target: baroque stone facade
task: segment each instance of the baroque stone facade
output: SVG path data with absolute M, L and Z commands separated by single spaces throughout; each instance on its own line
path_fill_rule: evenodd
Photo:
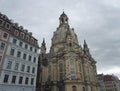
M 39 60 L 41 64 L 41 73 L 39 81 L 41 86 L 41 91 L 99 91 L 99 89 L 96 77 L 97 74 L 96 69 L 96 62 L 92 57 L 89 51 L 89 49 L 85 40 L 82 48 L 81 45 L 79 45 L 76 33 L 75 33 L 73 28 L 70 28 L 67 15 L 64 12 L 60 15 L 59 20 L 59 26 L 53 35 L 51 48 L 49 53 L 46 53 L 46 50 L 45 41 L 44 39 L 41 47 L 40 60 Z

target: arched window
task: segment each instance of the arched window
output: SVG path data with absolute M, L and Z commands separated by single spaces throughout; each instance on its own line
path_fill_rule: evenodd
M 70 41 L 69 46 L 72 47 L 72 43 Z
M 76 78 L 75 73 L 75 69 L 74 62 L 72 60 L 70 63 L 70 70 L 71 80 L 74 80 Z
M 76 86 L 72 86 L 72 91 L 77 91 L 77 90 Z

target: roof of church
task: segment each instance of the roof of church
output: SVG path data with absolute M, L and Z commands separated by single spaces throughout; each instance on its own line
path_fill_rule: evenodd
M 66 16 L 67 18 L 67 16 L 64 12 L 63 10 L 63 13 L 59 16 L 62 17 Z

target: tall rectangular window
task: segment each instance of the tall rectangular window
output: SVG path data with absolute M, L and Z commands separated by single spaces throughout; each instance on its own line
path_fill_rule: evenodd
M 31 61 L 32 56 L 31 58 L 30 54 L 28 60 Z
M 7 33 L 3 33 L 3 38 L 6 39 L 8 38 L 8 34 Z
M 34 57 L 33 62 L 36 63 L 36 57 Z
M 25 82 L 25 84 L 28 84 L 29 79 L 30 78 L 26 77 Z
M 16 78 L 16 76 L 13 76 L 12 78 L 12 82 L 10 82 L 15 84 Z
M 24 63 L 21 67 L 21 71 L 24 71 L 25 70 L 25 66 Z
M 30 66 L 27 66 L 27 72 L 30 72 Z
M 4 50 L 5 48 L 5 43 L 2 42 L 0 46 L 0 50 Z
M 0 63 L 2 60 L 2 56 L 0 56 Z
M 37 53 L 37 49 L 35 48 L 34 52 L 35 50 L 35 53 Z
M 25 45 L 25 49 L 28 49 L 28 45 L 26 43 Z
M 19 43 L 20 48 L 21 46 L 22 48 L 23 43 L 21 40 Z
M 25 60 L 27 55 L 24 53 L 23 56 L 24 61 Z
M 22 84 L 23 78 L 21 75 L 19 79 L 19 84 Z
M 13 44 L 16 44 L 17 43 L 17 39 L 13 39 Z
M 12 61 L 8 61 L 7 67 L 5 68 L 10 69 L 11 69 L 12 65 Z
M 20 59 L 21 53 L 19 50 L 17 53 L 17 57 L 19 57 Z
M 7 74 L 5 74 L 4 79 L 4 83 L 7 83 L 9 78 L 9 75 Z
M 14 56 L 15 49 L 11 49 L 10 51 L 10 55 Z
M 70 63 L 70 72 L 71 78 L 72 80 L 76 78 L 75 72 L 74 68 L 75 70 L 74 62 L 72 60 Z
M 9 23 L 5 23 L 7 24 L 5 25 L 7 29 L 10 29 L 10 24 Z
M 35 67 L 32 68 L 32 73 L 35 73 Z
M 18 70 L 19 66 L 19 63 L 16 63 L 14 69 L 14 70 Z
M 31 85 L 35 84 L 34 83 L 34 78 L 31 78 Z
M 33 49 L 33 47 L 30 47 L 30 51 L 34 50 Z

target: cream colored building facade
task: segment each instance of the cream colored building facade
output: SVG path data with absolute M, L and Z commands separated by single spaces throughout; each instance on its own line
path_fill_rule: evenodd
M 49 53 L 46 53 L 45 39 L 43 42 L 41 48 L 40 60 L 42 64 L 41 67 L 42 70 L 41 71 L 40 81 L 41 85 L 41 91 L 99 91 L 99 89 L 96 77 L 97 74 L 96 69 L 96 62 L 92 57 L 89 51 L 89 49 L 85 41 L 82 48 L 81 45 L 79 45 L 77 36 L 73 28 L 70 28 L 67 15 L 63 12 L 60 16 L 59 21 L 59 26 L 53 35 L 51 48 Z

